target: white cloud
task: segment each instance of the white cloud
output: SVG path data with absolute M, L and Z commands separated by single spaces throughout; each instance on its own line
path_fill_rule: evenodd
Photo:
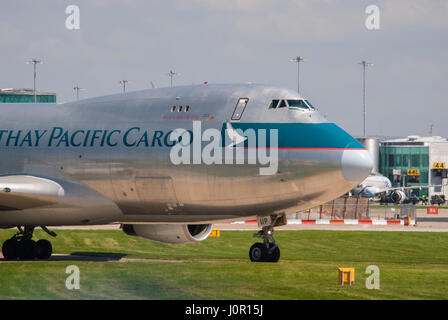
M 10 23 L 4 21 L 0 21 L 0 33 L 1 45 L 3 46 L 7 46 L 20 43 L 23 35 L 21 31 L 18 27 L 19 26 L 15 26 Z
M 416 1 L 403 0 L 387 1 L 383 0 L 380 2 L 381 16 L 382 22 L 385 28 L 389 27 L 403 29 L 409 28 L 420 29 L 432 29 L 437 28 L 448 29 L 448 21 L 447 17 L 448 13 L 448 1 L 444 0 Z
M 258 12 L 266 10 L 266 9 L 275 5 L 276 1 L 272 0 L 193 0 L 194 4 L 201 6 L 205 6 L 217 10 L 224 11 L 237 12 L 235 11 L 242 12 L 240 11 L 247 12 Z M 185 3 L 183 0 L 182 2 L 184 5 Z
M 263 37 L 271 37 L 288 41 L 315 41 L 334 40 L 338 38 L 343 38 L 358 34 L 364 29 L 363 18 L 363 12 L 352 9 L 348 10 L 344 10 L 340 7 L 332 5 L 324 10 L 319 11 L 314 4 L 310 4 L 305 1 L 298 1 L 293 5 L 289 2 L 284 3 L 284 6 L 280 5 L 276 10 L 267 11 L 261 15 L 251 15 L 237 16 L 233 25 L 236 31 L 243 33 L 248 33 L 254 36 Z

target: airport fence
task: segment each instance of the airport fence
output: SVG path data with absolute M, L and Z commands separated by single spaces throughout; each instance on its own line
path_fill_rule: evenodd
M 347 219 L 366 220 L 386 220 L 403 219 L 408 216 L 413 221 L 415 221 L 416 215 L 416 210 L 414 205 L 410 204 L 403 204 L 399 206 L 383 206 L 375 205 L 372 209 L 370 205 L 369 199 L 365 197 L 341 197 L 329 202 L 314 208 L 293 214 L 288 216 L 288 219 L 315 220 L 327 219 L 330 220 L 343 220 Z

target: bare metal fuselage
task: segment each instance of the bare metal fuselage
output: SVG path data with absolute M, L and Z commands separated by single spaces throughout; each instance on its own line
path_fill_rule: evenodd
M 170 160 L 170 146 L 169 133 L 176 128 L 192 129 L 192 121 L 200 121 L 203 130 L 210 128 L 221 130 L 223 123 L 268 124 L 321 124 L 329 123 L 316 111 L 304 111 L 285 108 L 281 110 L 271 110 L 267 108 L 272 99 L 287 99 L 300 97 L 294 91 L 259 85 L 204 85 L 150 90 L 85 100 L 63 104 L 3 104 L 0 120 L 0 175 L 41 177 L 56 182 L 63 190 L 56 202 L 31 208 L 14 207 L 14 203 L 5 206 L 1 199 L 10 196 L 3 191 L 0 196 L 0 226 L 31 225 L 65 225 L 123 223 L 199 223 L 234 220 L 275 213 L 291 213 L 318 205 L 344 194 L 357 184 L 348 178 L 341 165 L 347 145 L 335 148 L 331 147 L 278 148 L 278 173 L 271 175 L 259 175 L 260 164 L 186 164 L 174 165 Z M 248 98 L 249 102 L 240 120 L 233 123 L 231 117 L 239 98 Z M 308 132 L 280 131 L 278 135 L 289 134 L 293 138 Z M 173 106 L 189 106 L 188 112 L 171 112 Z M 333 133 L 312 131 L 323 141 Z

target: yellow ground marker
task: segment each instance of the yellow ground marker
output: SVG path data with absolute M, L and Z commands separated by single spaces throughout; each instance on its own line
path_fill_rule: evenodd
M 209 236 L 209 238 L 219 238 L 220 236 L 220 229 L 218 228 L 213 228 Z
M 342 285 L 347 284 L 351 285 L 354 284 L 355 280 L 355 268 L 338 268 L 338 283 Z

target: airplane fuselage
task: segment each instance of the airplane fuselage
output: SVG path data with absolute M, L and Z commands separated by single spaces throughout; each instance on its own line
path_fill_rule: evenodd
M 313 207 L 342 195 L 362 181 L 370 173 L 371 161 L 365 148 L 339 127 L 327 121 L 318 111 L 287 108 L 269 109 L 272 99 L 300 99 L 299 95 L 291 90 L 259 85 L 202 85 L 148 90 L 90 99 L 64 104 L 3 104 L 0 120 L 0 176 L 27 176 L 40 177 L 54 181 L 63 189 L 56 203 L 30 208 L 16 208 L 5 190 L 0 194 L 0 226 L 31 225 L 69 225 L 115 223 L 201 223 L 244 219 L 249 217 L 279 213 L 291 213 Z M 227 122 L 235 129 L 278 130 L 278 167 L 275 174 L 261 176 L 259 168 L 267 165 L 243 163 L 215 164 L 195 163 L 174 165 L 170 159 L 170 151 L 175 142 L 170 140 L 170 133 L 177 128 L 193 130 L 193 121 L 199 121 L 202 131 L 212 128 L 223 131 Z M 236 105 L 241 98 L 249 99 L 240 120 L 232 120 Z M 1 202 L 2 197 L 8 200 L 8 206 Z M 208 143 L 202 140 L 201 148 Z

